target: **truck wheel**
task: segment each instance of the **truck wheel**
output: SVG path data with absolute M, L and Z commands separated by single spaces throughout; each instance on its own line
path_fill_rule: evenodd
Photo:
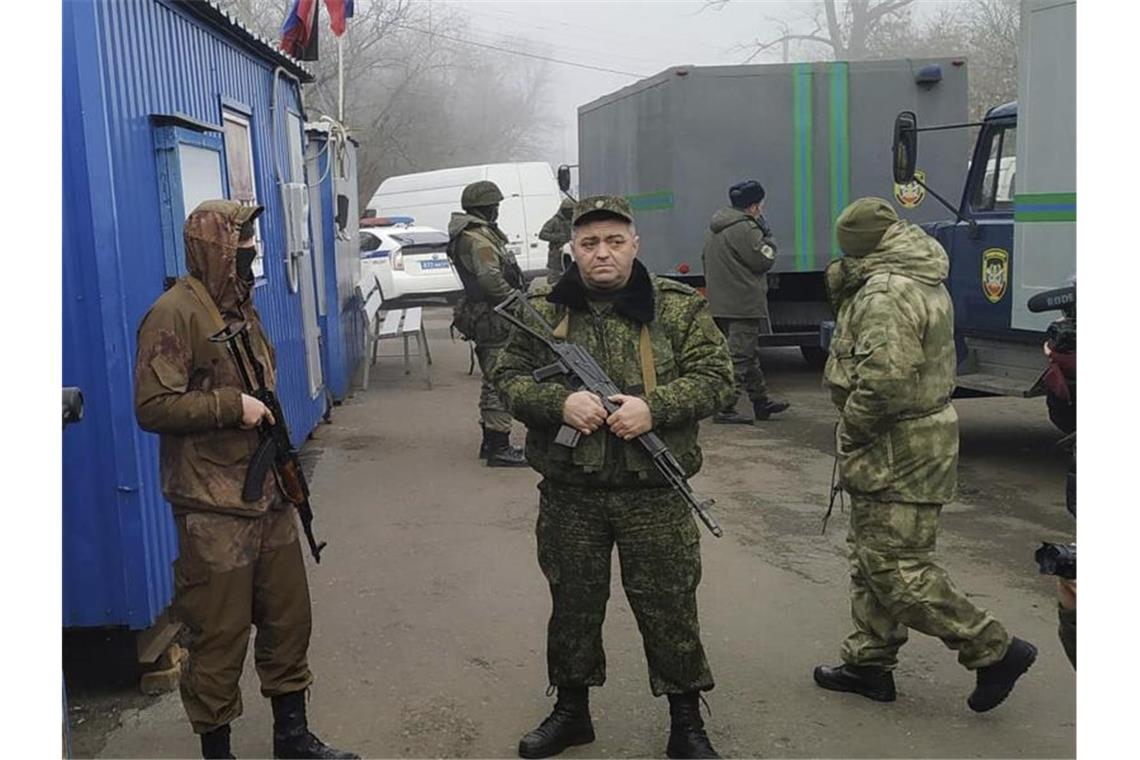
M 823 369 L 826 363 L 828 356 L 828 352 L 817 346 L 800 346 L 802 356 L 807 364 L 814 369 Z

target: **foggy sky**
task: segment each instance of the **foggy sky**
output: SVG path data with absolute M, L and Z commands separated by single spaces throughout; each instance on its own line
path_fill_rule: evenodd
M 771 18 L 783 19 L 807 32 L 811 30 L 809 18 L 813 3 L 807 0 L 733 0 L 720 9 L 706 8 L 702 0 L 643 1 L 621 0 L 435 0 L 434 4 L 460 6 L 472 21 L 464 32 L 473 40 L 502 46 L 506 35 L 531 42 L 529 51 L 572 62 L 627 72 L 631 75 L 600 72 L 550 62 L 551 85 L 548 97 L 552 119 L 564 125 L 552 135 L 548 154 L 527 158 L 547 161 L 553 165 L 577 162 L 577 107 L 672 66 L 741 64 L 752 54 L 748 44 L 759 38 L 765 41 L 780 35 Z M 914 13 L 920 17 L 953 0 L 917 0 Z M 779 49 L 755 57 L 752 63 L 777 63 L 782 59 Z M 507 59 L 516 57 L 502 52 Z

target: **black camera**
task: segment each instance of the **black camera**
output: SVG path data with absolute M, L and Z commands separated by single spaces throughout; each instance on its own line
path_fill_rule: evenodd
M 1040 574 L 1056 576 L 1068 580 L 1076 580 L 1076 544 L 1063 544 L 1044 542 L 1035 554 Z

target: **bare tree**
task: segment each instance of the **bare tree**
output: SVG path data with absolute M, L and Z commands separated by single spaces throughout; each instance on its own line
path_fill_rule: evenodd
M 406 0 L 373 0 L 358 3 L 344 40 L 345 94 L 345 123 L 360 145 L 358 156 L 358 184 L 361 198 L 367 200 L 386 176 L 463 164 L 526 159 L 540 153 L 554 128 L 543 115 L 550 74 L 546 64 L 510 55 L 509 50 L 527 50 L 525 42 L 501 39 L 498 51 L 466 44 L 467 17 L 454 6 L 431 6 Z M 336 40 L 322 19 L 319 61 L 308 63 L 317 80 L 306 88 L 305 99 L 311 118 L 321 114 L 337 115 L 338 90 Z M 220 0 L 221 4 L 267 38 L 277 39 L 291 0 Z

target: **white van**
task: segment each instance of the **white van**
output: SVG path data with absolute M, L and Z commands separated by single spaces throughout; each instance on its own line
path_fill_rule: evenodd
M 474 181 L 490 180 L 500 188 L 504 196 L 499 212 L 498 225 L 508 238 L 508 249 L 516 255 L 520 266 L 529 278 L 540 274 L 545 270 L 548 245 L 537 237 L 544 223 L 557 212 L 562 198 L 551 166 L 543 162 L 518 162 L 461 167 L 390 177 L 381 184 L 364 211 L 365 216 L 411 216 L 417 225 L 446 230 L 452 213 L 461 210 L 460 199 L 463 188 Z

